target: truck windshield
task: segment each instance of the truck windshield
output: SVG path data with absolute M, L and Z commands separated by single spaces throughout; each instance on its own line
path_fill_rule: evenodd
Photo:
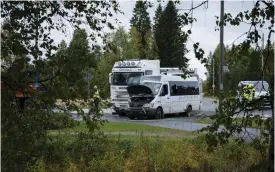
M 140 84 L 140 79 L 142 75 L 143 77 L 143 72 L 116 72 L 114 73 L 113 74 L 113 80 L 112 84 L 115 85 L 130 85 L 134 84 L 136 85 Z
M 157 95 L 159 91 L 162 84 L 160 83 L 148 82 L 145 82 L 141 83 L 141 84 L 146 86 L 150 88 L 155 96 L 156 95 Z

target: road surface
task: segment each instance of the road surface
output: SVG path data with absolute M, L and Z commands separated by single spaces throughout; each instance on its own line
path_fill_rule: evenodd
M 110 122 L 123 122 L 132 123 L 143 124 L 147 125 L 163 127 L 167 128 L 183 130 L 190 131 L 195 131 L 200 129 L 209 125 L 210 124 L 203 124 L 195 123 L 194 121 L 205 116 L 210 116 L 215 114 L 215 109 L 217 108 L 217 104 L 213 103 L 214 99 L 208 98 L 204 98 L 203 101 L 203 107 L 200 113 L 194 115 L 190 117 L 174 115 L 170 115 L 166 117 L 163 119 L 147 119 L 131 120 L 127 117 L 121 117 L 117 115 L 112 115 L 112 110 L 110 109 L 105 109 L 103 119 L 107 120 Z M 252 112 L 253 115 L 260 115 L 263 113 L 264 117 L 271 117 L 271 109 L 264 109 L 263 111 L 259 111 L 257 110 Z M 259 130 L 257 129 L 250 128 L 246 130 L 251 134 L 255 136 L 259 135 Z M 74 117 L 79 120 L 83 120 L 75 114 L 74 113 Z M 247 133 L 245 136 L 247 141 L 248 141 L 252 140 L 248 137 Z M 238 115 L 239 117 L 244 115 L 244 113 L 242 113 Z M 88 108 L 83 111 L 88 112 Z

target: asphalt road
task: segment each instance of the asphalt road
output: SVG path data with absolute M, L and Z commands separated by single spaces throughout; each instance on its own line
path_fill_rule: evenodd
M 123 122 L 132 123 L 143 124 L 147 125 L 163 127 L 167 128 L 183 130 L 190 131 L 195 131 L 207 126 L 209 125 L 207 124 L 201 124 L 193 122 L 195 121 L 195 120 L 203 117 L 204 116 L 210 116 L 215 114 L 215 109 L 216 109 L 218 105 L 214 103 L 213 104 L 214 99 L 208 98 L 204 98 L 203 101 L 203 107 L 200 113 L 194 114 L 193 115 L 189 117 L 185 116 L 171 115 L 168 116 L 163 119 L 142 119 L 130 120 L 128 117 L 124 116 L 123 117 L 116 115 L 112 115 L 112 110 L 110 109 L 105 109 L 103 119 L 107 120 L 110 122 Z M 251 140 L 250 137 L 254 137 L 258 135 L 259 134 L 259 130 L 250 128 L 246 131 L 250 134 L 241 133 L 247 141 Z M 253 115 L 262 115 L 262 113 L 264 117 L 271 117 L 271 109 L 264 109 L 263 111 L 259 111 L 257 110 L 252 112 Z M 83 120 L 75 114 L 72 115 L 79 120 Z M 244 115 L 244 113 L 243 112 L 238 115 L 239 117 Z M 88 111 L 87 109 L 83 111 Z

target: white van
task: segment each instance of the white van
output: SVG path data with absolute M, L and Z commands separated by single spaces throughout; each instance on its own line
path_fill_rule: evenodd
M 202 89 L 201 80 L 195 76 L 184 79 L 180 76 L 162 75 L 153 75 L 149 76 L 143 76 L 140 81 L 140 85 L 130 85 L 126 88 L 130 96 L 129 101 L 129 108 L 125 111 L 130 119 L 133 119 L 137 117 L 149 117 L 149 116 L 157 118 L 157 119 L 164 118 L 165 114 L 175 114 L 193 111 L 197 111 L 201 109 L 202 103 Z
M 236 99 L 240 101 L 238 102 L 242 102 L 243 96 L 242 98 L 243 87 L 251 84 L 254 85 L 255 90 L 255 94 L 253 99 L 256 100 L 263 99 L 264 101 L 263 107 L 270 106 L 271 106 L 271 99 L 269 91 L 269 84 L 265 81 L 240 81 L 238 85 L 238 87 Z

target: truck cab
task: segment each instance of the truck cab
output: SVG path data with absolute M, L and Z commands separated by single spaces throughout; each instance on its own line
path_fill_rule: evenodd
M 109 74 L 109 82 L 111 87 L 110 90 L 111 98 L 111 102 L 113 105 L 113 110 L 116 112 L 112 114 L 118 114 L 122 116 L 126 115 L 124 110 L 128 108 L 128 103 L 129 95 L 126 88 L 129 85 L 136 85 L 140 83 L 140 80 L 141 76 L 152 75 L 156 75 L 160 74 L 160 61 L 158 60 L 147 60 L 131 59 L 129 60 L 119 61 L 114 64 L 112 71 L 113 72 Z

